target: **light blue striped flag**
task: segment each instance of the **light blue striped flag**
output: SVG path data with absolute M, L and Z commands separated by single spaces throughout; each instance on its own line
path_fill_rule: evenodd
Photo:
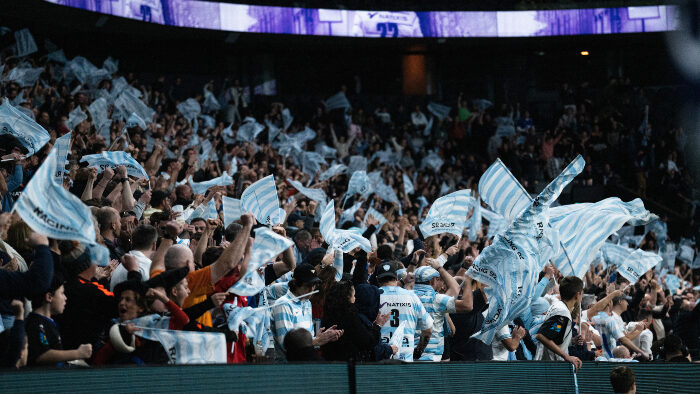
M 139 127 L 144 131 L 145 131 L 147 126 L 145 122 L 139 115 L 134 112 L 132 112 L 129 116 L 126 121 L 126 127 L 128 128 Z
M 71 130 L 74 130 L 76 126 L 88 118 L 86 114 L 82 110 L 80 106 L 76 106 L 76 108 L 71 111 L 68 118 L 65 123 L 66 127 Z
M 292 123 L 294 118 L 291 114 L 289 108 L 284 108 L 282 111 L 283 129 L 286 131 L 290 127 Z
M 348 172 L 348 167 L 343 164 L 334 164 L 320 174 L 319 179 L 320 181 L 324 181 L 338 175 L 345 174 Z
M 61 137 L 56 139 L 53 149 L 57 150 L 56 155 L 56 163 L 55 180 L 59 185 L 63 185 L 63 178 L 68 154 L 70 151 L 71 133 L 69 132 Z
M 322 210 L 324 209 L 327 201 L 327 197 L 325 192 L 321 189 L 304 187 L 301 182 L 293 180 L 288 178 L 286 181 L 302 194 L 314 201 L 319 202 L 319 207 L 323 206 Z
M 194 121 L 201 112 L 201 106 L 196 100 L 192 98 L 188 98 L 188 99 L 182 102 L 177 105 L 177 110 L 190 122 Z
M 25 28 L 14 32 L 14 34 L 16 45 L 16 51 L 15 53 L 17 57 L 23 57 L 39 51 L 33 36 L 28 28 Z
M 118 72 L 119 59 L 115 59 L 110 56 L 108 56 L 103 62 L 103 69 L 107 70 L 108 72 L 113 74 Z
M 418 210 L 418 214 L 417 216 L 419 220 L 422 218 L 422 213 L 425 208 L 426 207 L 430 204 L 429 203 L 425 197 L 426 196 L 420 195 L 417 199 L 420 203 L 419 209 Z
M 354 216 L 358 209 L 362 206 L 362 202 L 356 202 L 354 205 L 347 209 L 345 209 L 341 215 L 339 223 L 341 227 L 342 227 L 345 222 L 354 222 Z
M 425 238 L 442 233 L 449 233 L 461 237 L 463 230 L 466 225 L 468 211 L 473 202 L 473 197 L 471 197 L 471 191 L 464 189 L 441 197 L 434 201 L 425 219 L 419 226 L 421 232 Z
M 216 186 L 227 186 L 233 184 L 233 178 L 225 171 L 220 177 L 214 178 L 210 180 L 201 182 L 193 182 L 191 175 L 187 179 L 195 194 L 200 194 L 204 195 L 209 188 Z
M 322 142 L 316 144 L 315 149 L 316 152 L 326 159 L 336 159 L 337 157 L 337 151 L 335 148 L 329 147 L 326 143 Z
M 270 315 L 270 308 L 266 307 L 253 308 L 251 307 L 240 307 L 230 303 L 225 303 L 222 307 L 227 318 L 228 329 L 237 333 L 241 332 L 255 344 L 261 348 L 266 350 L 269 337 L 269 332 L 271 316 Z
M 675 295 L 678 289 L 680 289 L 682 283 L 680 278 L 677 276 L 673 274 L 667 274 L 664 278 L 665 283 L 671 294 L 671 295 Z
M 348 171 L 349 173 L 354 174 L 355 172 L 362 171 L 366 172 L 368 164 L 367 158 L 363 156 L 356 155 L 349 158 Z
M 321 165 L 327 165 L 326 161 L 320 154 L 316 152 L 312 152 L 304 151 L 302 154 L 302 171 L 309 175 L 313 178 L 321 169 Z
M 468 271 L 467 275 L 488 286 L 489 306 L 481 330 L 472 336 L 487 344 L 491 343 L 496 333 L 511 321 L 528 310 L 536 287 L 538 275 L 558 246 L 556 239 L 556 232 L 552 231 L 548 223 L 549 206 L 556 200 L 563 189 L 578 174 L 582 171 L 586 162 L 579 156 L 563 170 L 511 224 L 504 234 L 496 237 L 493 243 L 482 251 Z
M 38 80 L 40 76 L 45 70 L 43 67 L 31 68 L 32 67 L 17 66 L 9 71 L 9 72 L 4 79 L 5 82 L 10 81 L 14 81 L 22 87 L 28 87 L 33 85 Z
M 617 272 L 628 280 L 633 284 L 637 282 L 639 278 L 662 261 L 661 257 L 655 253 L 644 251 L 640 249 L 633 249 L 622 246 L 609 243 L 605 243 L 601 248 L 603 259 L 609 264 L 615 264 L 617 267 Z
M 474 201 L 472 215 L 467 222 L 467 226 L 468 230 L 467 234 L 469 241 L 473 242 L 476 241 L 478 233 L 481 229 L 482 221 L 481 205 L 481 201 L 478 196 Z
M 241 201 L 237 199 L 228 197 L 226 196 L 222 196 L 222 200 L 224 221 L 224 226 L 225 228 L 235 221 L 239 219 L 242 213 L 241 210 Z
M 6 97 L 0 106 L 0 135 L 5 134 L 12 136 L 28 150 L 27 157 L 33 155 L 47 143 L 50 139 L 48 132 L 41 126 L 32 119 L 11 105 Z
M 106 123 L 108 123 L 108 105 L 107 101 L 104 97 L 100 97 L 92 102 L 88 107 L 88 111 L 92 118 L 93 123 L 97 129 Z M 109 143 L 109 141 L 106 142 Z
M 638 199 L 625 203 L 618 198 L 608 198 L 595 203 L 583 203 L 561 206 L 552 208 L 550 212 L 550 223 L 557 230 L 562 247 L 562 251 L 551 260 L 564 276 L 573 275 L 581 278 L 589 268 L 590 262 L 594 259 L 600 248 L 610 235 L 622 227 L 625 223 L 642 224 L 655 220 L 656 216 L 645 209 L 642 201 Z
M 47 237 L 62 240 L 74 240 L 89 244 L 94 244 L 96 239 L 96 233 L 90 209 L 77 197 L 63 188 L 62 183 L 55 182 L 55 174 L 57 170 L 57 149 L 52 149 L 47 157 L 28 183 L 21 194 L 13 208 L 34 231 Z
M 443 159 L 435 152 L 430 152 L 427 156 L 423 158 L 421 166 L 424 169 L 428 167 L 432 169 L 436 172 L 438 172 L 444 163 Z
M 161 328 L 169 318 L 163 318 L 162 321 L 154 321 L 153 325 L 157 327 L 149 327 L 136 325 L 141 330 L 135 331 L 135 335 L 148 340 L 160 342 L 168 355 L 170 364 L 184 365 L 185 364 L 225 364 L 227 361 L 227 347 L 225 334 L 216 332 L 208 332 L 173 330 Z M 147 321 L 136 319 L 131 322 L 137 322 L 141 324 L 147 323 Z
M 88 166 L 97 168 L 98 172 L 102 172 L 106 167 L 115 168 L 123 164 L 126 168 L 127 174 L 135 177 L 149 179 L 148 175 L 144 168 L 130 155 L 123 151 L 105 151 L 98 154 L 86 155 L 81 158 L 80 162 L 87 162 Z
M 266 127 L 254 120 L 252 121 L 241 124 L 237 132 L 236 138 L 240 141 L 249 142 L 253 142 L 257 137 Z
M 365 171 L 356 171 L 353 172 L 348 184 L 347 195 L 359 194 L 363 196 L 369 195 L 373 190 L 370 179 Z
M 114 101 L 114 105 L 125 118 L 128 114 L 135 113 L 148 124 L 152 122 L 156 111 L 149 107 L 132 91 L 128 89 L 124 89 Z
M 47 55 L 47 59 L 54 62 L 64 64 L 68 62 L 68 60 L 65 55 L 64 51 L 62 49 L 58 49 L 54 51 L 52 51 Z
M 387 223 L 387 219 L 384 216 L 371 206 L 370 206 L 366 212 L 363 222 L 363 230 L 367 228 L 367 220 L 370 215 L 375 219 L 379 221 L 378 225 L 376 226 L 375 233 L 379 233 L 380 229 Z
M 480 178 L 478 188 L 480 197 L 497 213 L 504 216 L 510 222 L 521 212 L 531 204 L 532 200 L 527 192 L 507 168 L 500 159 L 497 159 L 484 173 Z
M 443 120 L 448 117 L 451 110 L 452 109 L 448 106 L 432 102 L 429 102 L 427 106 L 428 111 L 437 117 L 438 119 Z
M 374 185 L 375 191 L 374 189 L 375 194 L 383 200 L 387 202 L 396 203 L 399 209 L 399 214 L 401 214 L 401 204 L 393 188 L 385 183 L 382 178 L 378 183 Z
M 645 232 L 652 232 L 656 237 L 657 242 L 659 250 L 662 252 L 666 250 L 666 241 L 668 230 L 667 223 L 659 220 L 653 222 L 646 225 L 645 228 Z
M 201 218 L 206 220 L 211 219 L 218 219 L 218 212 L 216 208 L 216 204 L 214 199 L 212 197 L 207 204 L 201 204 L 191 212 L 189 217 L 186 218 L 187 223 L 191 223 L 191 221 L 197 218 Z
M 431 116 L 426 125 L 423 131 L 423 135 L 425 136 L 429 136 L 432 130 L 434 122 L 434 118 L 435 117 Z
M 409 177 L 404 173 L 405 174 L 402 174 L 403 185 L 404 193 L 407 197 L 408 196 L 414 193 L 415 191 L 413 183 Z
M 203 90 L 204 96 L 203 111 L 206 113 L 214 111 L 218 111 L 221 107 L 218 101 L 212 92 L 205 88 Z
M 258 272 L 258 269 L 264 266 L 268 261 L 272 261 L 278 255 L 290 247 L 295 243 L 287 238 L 277 234 L 271 230 L 265 227 L 258 227 L 255 231 L 255 238 L 251 252 L 251 257 L 244 275 L 228 291 L 241 296 L 252 296 L 261 292 L 265 286 L 265 282 Z
M 348 230 L 336 229 L 335 224 L 335 215 L 334 200 L 330 200 L 322 214 L 320 222 L 320 231 L 325 241 L 329 244 L 331 248 L 340 250 L 344 253 L 348 253 L 358 247 L 367 252 L 371 252 L 371 245 L 369 241 L 360 234 L 354 231 Z
M 489 222 L 489 227 L 488 229 L 487 238 L 492 238 L 498 234 L 501 234 L 508 228 L 509 222 L 501 215 L 482 207 L 481 210 L 482 217 Z
M 241 207 L 243 212 L 251 212 L 261 224 L 268 225 L 273 225 L 280 224 L 279 219 L 279 201 L 275 181 L 273 175 L 270 175 L 257 181 L 244 190 L 241 196 Z
M 266 119 L 265 124 L 268 130 L 268 143 L 272 143 L 280 134 L 281 132 L 280 128 L 273 124 L 273 123 Z
M 337 109 L 341 109 L 350 108 L 351 106 L 346 96 L 343 92 L 339 92 L 325 100 L 324 105 L 327 111 Z

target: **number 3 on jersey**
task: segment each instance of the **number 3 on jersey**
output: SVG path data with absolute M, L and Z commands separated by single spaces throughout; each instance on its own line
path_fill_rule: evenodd
M 390 326 L 393 327 L 398 327 L 400 323 L 399 320 L 399 310 L 397 309 L 392 309 L 390 312 Z
M 377 31 L 380 32 L 380 37 L 388 37 L 386 36 L 394 37 L 398 37 L 398 25 L 395 23 L 377 23 Z

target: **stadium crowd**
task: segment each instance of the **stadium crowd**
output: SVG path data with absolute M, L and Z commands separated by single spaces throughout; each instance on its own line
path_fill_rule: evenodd
M 6 56 L 0 65 L 1 97 L 49 133 L 50 141 L 32 153 L 12 129 L 17 119 L 0 118 L 4 129 L 0 137 L 2 213 L 0 217 L 0 314 L 0 358 L 2 367 L 177 363 L 171 347 L 143 332 L 152 329 L 224 335 L 227 363 L 303 361 L 364 361 L 565 360 L 580 368 L 582 360 L 687 362 L 700 359 L 700 265 L 695 242 L 699 239 L 697 190 L 683 161 L 684 132 L 656 109 L 642 87 L 636 87 L 627 79 L 612 79 L 600 90 L 564 84 L 560 90 L 560 114 L 554 125 L 537 122 L 523 103 L 497 105 L 462 93 L 449 106 L 406 99 L 395 106 L 368 107 L 344 88 L 309 111 L 299 111 L 286 102 L 260 103 L 236 80 L 208 84 L 201 90 L 189 92 L 181 80 L 161 77 L 146 84 L 133 73 L 121 73 L 113 58 L 98 67 L 83 58 L 67 59 L 60 50 L 19 58 Z M 484 326 L 492 290 L 468 275 L 470 268 L 508 225 L 496 231 L 494 218 L 474 223 L 475 207 L 469 208 L 469 225 L 461 237 L 448 233 L 425 236 L 419 227 L 438 198 L 463 189 L 479 197 L 478 180 L 498 157 L 531 195 L 535 196 L 579 154 L 585 159 L 585 169 L 573 180 L 574 188 L 618 186 L 665 203 L 688 219 L 670 230 L 663 219 L 643 226 L 624 226 L 608 241 L 660 255 L 660 263 L 631 284 L 606 257 L 594 259 L 582 277 L 564 276 L 554 264 L 544 265 L 526 312 L 497 331 L 491 344 L 474 337 Z M 15 209 L 22 194 L 61 136 L 72 133 L 63 186 L 90 208 L 98 242 L 109 250 L 108 264 L 95 260 L 84 242 L 49 238 L 28 225 Z M 223 206 L 271 174 L 284 215 L 267 223 L 250 212 L 240 211 L 232 221 Z M 267 228 L 287 247 L 268 257 L 257 271 L 264 288 L 251 295 L 236 286 L 262 251 L 254 245 Z M 325 207 L 333 204 L 334 226 L 360 236 L 362 246 L 345 252 L 323 234 L 321 219 Z M 105 151 L 124 151 L 139 163 L 148 176 L 138 175 L 131 164 L 92 166 L 80 158 Z M 348 189 L 357 170 L 371 175 L 373 194 Z M 257 329 L 245 310 L 264 320 Z

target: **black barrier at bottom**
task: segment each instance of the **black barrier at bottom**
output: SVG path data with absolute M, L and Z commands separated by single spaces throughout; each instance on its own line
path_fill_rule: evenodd
M 460 392 L 481 393 L 575 393 L 574 375 L 570 364 L 538 362 L 475 362 L 469 363 L 357 364 L 334 363 L 330 364 L 203 365 L 179 366 L 138 366 L 84 369 L 31 369 L 20 371 L 0 371 L 0 393 L 50 392 L 55 393 L 69 392 L 148 393 L 208 392 L 343 393 L 395 393 L 399 392 L 422 393 Z M 636 372 L 637 393 L 700 393 L 700 364 L 629 363 L 585 363 L 576 375 L 579 393 L 612 393 L 609 375 L 614 366 L 627 365 Z

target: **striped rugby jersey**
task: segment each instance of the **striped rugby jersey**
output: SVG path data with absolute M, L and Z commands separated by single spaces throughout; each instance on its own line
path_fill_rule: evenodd
M 296 296 L 289 291 L 277 300 L 272 308 L 272 316 L 274 327 L 274 331 L 275 339 L 280 348 L 283 348 L 283 341 L 286 334 L 293 329 L 298 328 L 303 328 L 307 330 L 314 336 L 314 330 L 312 318 L 312 307 L 311 302 L 307 299 L 288 301 Z
M 426 310 L 418 296 L 412 291 L 394 286 L 384 286 L 380 288 L 384 291 L 380 296 L 380 313 L 385 314 L 389 313 L 389 319 L 381 329 L 381 338 L 383 343 L 388 343 L 393 334 L 400 323 L 405 321 L 404 334 L 401 347 L 398 353 L 399 360 L 413 362 L 413 353 L 415 346 L 414 338 L 416 331 L 421 331 L 432 327 L 433 323 L 433 319 Z
M 433 320 L 432 333 L 429 342 L 420 358 L 421 361 L 440 361 L 444 352 L 444 331 L 445 313 L 456 313 L 455 301 L 455 297 L 450 296 L 436 292 L 431 285 L 417 284 L 414 287 L 414 291 Z M 418 342 L 420 335 L 415 335 L 415 341 Z

